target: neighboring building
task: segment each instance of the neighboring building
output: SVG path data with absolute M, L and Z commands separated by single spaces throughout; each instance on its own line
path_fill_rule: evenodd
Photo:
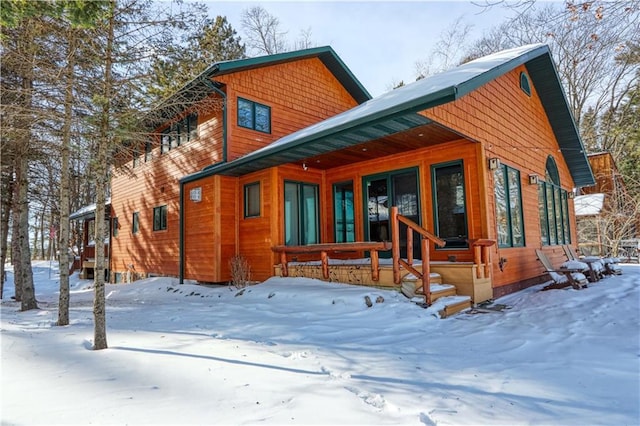
M 112 239 L 111 270 L 115 282 L 132 269 L 138 277 L 156 274 L 206 282 L 229 281 L 229 259 L 239 253 L 250 262 L 254 279 L 263 280 L 275 274 L 279 258 L 271 247 L 390 240 L 389 207 L 398 206 L 400 213 L 447 242 L 443 249 L 430 244 L 432 269 L 473 272 L 473 284 L 487 289 L 473 296 L 474 303 L 511 292 L 543 280 L 543 268 L 536 260 L 535 249 L 542 247 L 553 260 L 560 260 L 562 244 L 577 244 L 572 194 L 575 187 L 594 185 L 593 176 L 547 45 L 530 45 L 490 55 L 370 99 L 367 93 L 329 47 L 216 64 L 175 96 L 194 100 L 156 130 L 163 137 L 147 146 L 149 157 L 133 157 L 135 177 L 119 174 L 112 181 L 112 218 L 117 218 L 120 230 Z M 474 242 L 489 242 L 489 260 L 480 265 Z M 226 108 L 205 111 L 213 98 Z M 366 257 L 369 252 L 362 251 L 341 257 Z M 187 89 L 198 96 L 183 96 Z M 378 285 L 395 285 L 381 279 Z
M 582 188 L 579 195 L 575 199 L 575 208 L 578 233 L 578 242 L 580 250 L 585 254 L 602 255 L 619 254 L 620 243 L 629 240 L 637 240 L 640 227 L 640 209 L 634 205 L 626 186 L 622 175 L 618 170 L 612 155 L 607 152 L 588 154 L 588 159 L 595 178 L 595 186 Z M 630 243 L 638 245 L 634 242 Z

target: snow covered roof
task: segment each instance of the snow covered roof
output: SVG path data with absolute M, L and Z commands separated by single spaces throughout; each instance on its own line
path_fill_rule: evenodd
M 591 216 L 600 214 L 602 210 L 605 196 L 605 194 L 601 193 L 594 193 L 596 194 L 591 194 L 576 196 L 574 200 L 574 208 L 576 216 Z
M 577 186 L 594 185 L 594 179 L 550 54 L 548 46 L 541 44 L 534 44 L 506 50 L 471 61 L 453 69 L 415 82 L 388 92 L 342 113 L 281 138 L 263 148 L 228 163 L 220 163 L 207 167 L 202 171 L 182 179 L 183 183 L 214 174 L 238 176 L 273 166 L 292 162 L 341 149 L 427 124 L 432 121 L 416 113 L 432 107 L 452 102 L 521 65 L 525 64 L 537 90 L 571 173 Z
M 90 219 L 95 217 L 96 204 L 95 203 L 85 206 L 74 212 L 70 214 L 69 219 L 72 220 L 83 220 Z M 110 198 L 105 199 L 105 206 L 110 206 L 111 202 Z M 106 216 L 109 216 L 108 211 Z

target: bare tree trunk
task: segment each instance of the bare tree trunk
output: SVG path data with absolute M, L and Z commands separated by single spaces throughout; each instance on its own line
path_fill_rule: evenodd
M 19 302 L 22 300 L 22 278 L 21 274 L 17 273 L 21 268 L 22 261 L 20 244 L 19 243 L 19 227 L 18 212 L 19 208 L 17 204 L 17 197 L 16 193 L 17 187 L 17 182 L 15 182 L 13 197 L 13 208 L 12 206 L 13 214 L 12 231 L 11 233 L 12 237 L 11 254 L 14 273 L 14 299 Z
M 110 13 L 107 32 L 107 40 L 105 52 L 105 68 L 102 105 L 98 138 L 97 156 L 95 160 L 96 184 L 95 248 L 95 257 L 94 282 L 95 286 L 94 305 L 94 351 L 107 348 L 106 328 L 105 273 L 105 208 L 108 167 L 108 153 L 111 139 L 110 134 L 110 104 L 113 80 L 112 75 L 115 10 L 116 4 L 113 0 L 110 4 Z
M 4 196 L 2 197 L 0 209 L 0 301 L 4 296 L 4 284 L 6 280 L 6 275 L 5 264 L 7 256 L 8 247 L 9 221 L 11 210 L 11 202 L 13 195 L 12 170 L 2 174 L 2 189 Z
M 60 289 L 57 325 L 64 326 L 69 324 L 69 304 L 70 300 L 69 279 L 69 243 L 70 185 L 70 175 L 69 171 L 70 165 L 71 127 L 74 78 L 75 54 L 75 34 L 71 29 L 68 33 L 69 39 L 69 51 L 67 56 L 66 73 L 65 112 L 63 128 L 61 156 L 60 212 L 59 223 L 59 269 Z
M 20 250 L 19 257 L 19 268 L 14 270 L 14 275 L 20 277 L 22 291 L 21 304 L 21 310 L 24 311 L 38 308 L 35 296 L 30 254 L 28 211 L 28 186 L 29 182 L 28 175 L 28 168 L 29 164 L 26 146 L 17 159 L 16 173 L 17 191 L 16 189 L 17 200 L 16 219 L 18 222 L 18 245 Z

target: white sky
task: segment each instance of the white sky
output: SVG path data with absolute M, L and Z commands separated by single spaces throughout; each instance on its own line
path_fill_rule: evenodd
M 512 11 L 497 6 L 486 11 L 476 4 L 483 4 L 483 0 L 478 0 L 475 5 L 468 1 L 410 1 L 406 2 L 372 1 L 345 2 L 311 1 L 286 2 L 280 1 L 249 2 L 229 1 L 207 2 L 212 16 L 224 15 L 242 37 L 241 14 L 243 10 L 259 4 L 279 19 L 282 30 L 288 31 L 287 39 L 296 40 L 303 30 L 311 29 L 311 40 L 319 46 L 330 45 L 366 88 L 374 97 L 391 89 L 392 84 L 403 80 L 407 83 L 414 81 L 416 73 L 416 62 L 425 60 L 432 47 L 438 40 L 443 31 L 452 26 L 456 19 L 462 16 L 464 21 L 473 25 L 472 40 L 481 36 L 483 31 L 503 21 Z

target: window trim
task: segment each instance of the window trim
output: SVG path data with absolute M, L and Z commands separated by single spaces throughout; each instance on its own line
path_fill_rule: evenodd
M 139 231 L 139 211 L 138 213 L 137 211 L 132 213 L 132 235 L 136 235 Z
M 160 231 L 167 230 L 167 220 L 168 212 L 167 205 L 158 206 L 153 208 L 153 231 Z M 157 213 L 159 215 L 158 218 L 159 223 L 157 222 L 156 217 Z
M 502 243 L 496 234 L 498 245 L 501 248 L 523 247 L 526 246 L 522 192 L 522 180 L 520 170 L 512 167 L 502 163 L 494 172 L 494 200 L 497 208 L 497 197 L 495 194 L 497 188 L 496 173 L 502 173 L 504 184 L 505 204 L 507 227 L 507 243 Z M 518 192 L 516 201 L 519 205 L 519 215 L 520 231 L 522 235 L 522 241 L 519 243 L 514 243 L 514 229 L 512 209 L 511 189 L 509 175 L 509 170 L 517 173 Z M 498 229 L 498 215 L 496 210 L 495 219 L 496 217 L 496 232 Z
M 288 180 L 284 180 L 283 185 L 283 204 L 286 200 L 286 190 L 287 184 L 291 184 L 296 185 L 297 194 L 298 210 L 297 232 L 298 240 L 296 244 L 288 244 L 286 239 L 287 217 L 286 208 L 284 208 L 283 215 L 284 226 L 283 230 L 284 242 L 285 245 L 304 245 L 313 244 L 313 242 L 309 243 L 309 238 L 304 232 L 306 225 L 305 216 L 304 212 L 306 211 L 304 204 L 304 188 L 307 187 L 313 188 L 315 193 L 315 204 L 316 209 L 315 214 L 315 226 L 314 228 L 316 232 L 314 238 L 316 242 L 321 242 L 320 216 L 321 214 L 320 185 L 316 183 Z
M 252 218 L 261 217 L 262 206 L 261 205 L 262 198 L 261 189 L 261 181 L 254 181 L 256 182 L 249 183 L 244 185 L 244 218 Z M 248 210 L 250 206 L 248 201 L 249 199 L 249 191 L 257 187 L 258 200 L 257 201 L 257 213 L 253 213 Z
M 526 72 L 522 71 L 520 74 L 520 87 L 523 92 L 528 96 L 531 97 L 532 95 L 531 85 L 529 77 Z
M 434 234 L 441 238 L 445 239 L 439 235 L 440 231 L 439 229 L 440 225 L 439 221 L 437 197 L 436 176 L 437 169 L 458 165 L 460 166 L 462 174 L 462 188 L 464 199 L 463 211 L 464 217 L 466 237 L 465 240 L 467 241 L 464 245 L 457 247 L 446 246 L 440 247 L 436 245 L 435 249 L 444 251 L 447 250 L 469 250 L 469 245 L 468 241 L 469 235 L 469 217 L 467 208 L 467 187 L 464 163 L 463 159 L 455 160 L 431 165 L 431 182 L 432 202 Z
M 237 99 L 237 106 L 236 110 L 237 122 L 238 127 L 252 130 L 267 134 L 271 134 L 271 127 L 272 120 L 271 107 L 267 105 L 256 102 L 239 96 Z M 265 130 L 257 128 L 256 115 L 256 108 L 265 108 L 268 113 L 268 130 Z M 240 103 L 242 102 L 246 102 L 249 104 L 251 115 L 251 125 L 245 125 L 241 124 Z
M 356 239 L 356 233 L 357 225 L 356 227 L 355 200 L 355 189 L 353 180 L 346 180 L 348 181 L 335 182 L 332 186 L 333 221 L 334 241 L 338 243 L 349 242 L 354 242 Z M 353 229 L 350 233 L 347 228 L 348 223 L 345 216 L 343 213 L 347 211 L 345 206 L 340 207 L 336 205 L 336 195 L 339 188 L 344 188 L 348 187 L 350 184 L 351 188 L 352 204 L 351 208 L 353 216 Z M 339 213 L 344 220 L 344 228 L 342 234 L 338 234 L 337 219 Z M 343 239 L 350 240 L 351 235 L 352 233 L 353 239 L 350 241 L 342 241 Z M 344 194 L 346 190 L 342 189 L 342 193 Z
M 111 221 L 112 229 L 112 237 L 114 237 L 114 238 L 118 237 L 119 229 L 119 224 L 118 217 L 113 217 Z

